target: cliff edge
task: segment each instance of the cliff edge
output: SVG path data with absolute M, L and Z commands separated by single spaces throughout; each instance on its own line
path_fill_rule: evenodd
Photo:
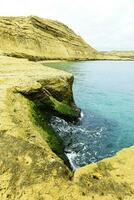
M 0 141 L 0 200 L 8 200 L 6 199 L 14 200 L 129 200 L 134 200 L 134 175 L 133 171 L 134 167 L 134 147 L 129 148 L 121 151 L 114 157 L 105 159 L 97 163 L 85 166 L 77 170 L 73 173 L 63 161 L 61 154 L 63 154 L 63 150 L 62 143 L 59 139 L 47 124 L 46 119 L 49 115 L 44 110 L 49 107 L 52 111 L 56 111 L 60 114 L 73 117 L 78 114 L 73 102 L 72 91 L 73 76 L 69 73 L 50 68 L 34 62 L 28 61 L 24 59 L 19 59 L 0 56 Z

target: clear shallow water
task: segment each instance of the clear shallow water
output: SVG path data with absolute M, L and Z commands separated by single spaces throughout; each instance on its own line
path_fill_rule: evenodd
M 122 62 L 106 61 L 89 61 L 85 62 L 76 62 L 54 63 L 48 64 L 50 66 L 70 72 L 74 74 L 75 78 L 73 89 L 75 101 L 77 106 L 81 108 L 84 115 L 82 119 L 79 124 L 75 125 L 69 124 L 63 120 L 56 117 L 52 117 L 51 124 L 55 130 L 62 138 L 66 146 L 65 151 L 71 162 L 73 167 L 76 168 L 99 160 L 110 156 L 114 154 L 122 148 L 130 146 L 134 144 L 134 62 L 120 61 Z

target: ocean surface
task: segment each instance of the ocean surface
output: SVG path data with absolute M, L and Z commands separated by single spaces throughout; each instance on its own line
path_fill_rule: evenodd
M 67 71 L 72 73 L 75 78 L 73 88 L 74 97 L 76 105 L 82 110 L 82 117 L 79 123 L 75 125 L 68 123 L 64 120 L 57 117 L 53 116 L 50 122 L 55 131 L 60 135 L 64 142 L 65 146 L 65 152 L 68 157 L 73 168 L 75 169 L 84 165 L 95 162 L 104 158 L 109 157 L 113 155 L 117 152 L 123 148 L 128 147 L 134 144 L 134 62 L 130 61 L 89 61 L 83 62 L 67 62 L 46 64 L 52 67 Z

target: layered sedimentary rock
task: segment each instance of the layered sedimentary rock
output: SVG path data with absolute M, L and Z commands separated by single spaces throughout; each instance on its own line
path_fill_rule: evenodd
M 77 35 L 69 28 L 65 25 L 56 21 L 38 18 L 40 17 L 31 16 L 29 17 L 0 17 L 0 49 L 1 53 L 11 56 L 26 58 L 33 60 L 57 59 L 78 60 L 95 59 L 95 54 L 96 56 L 97 51 L 87 44 L 81 37 Z
M 84 41 L 81 37 L 74 33 L 70 28 L 63 24 L 57 21 L 52 20 L 44 19 L 34 16 L 27 17 L 0 17 L 0 54 L 7 55 L 13 57 L 26 58 L 30 60 L 36 61 L 43 60 L 98 60 L 134 60 L 134 51 L 127 51 L 121 52 L 117 51 L 109 52 L 99 52 L 97 51 Z
M 78 115 L 78 111 L 74 105 L 72 94 L 72 86 L 73 78 L 71 74 L 46 67 L 39 64 L 22 59 L 18 59 L 6 57 L 0 57 L 0 199 L 3 200 L 70 200 L 128 200 L 134 200 L 134 175 L 133 171 L 134 167 L 134 147 L 123 150 L 115 156 L 111 158 L 105 159 L 95 164 L 88 165 L 85 167 L 77 169 L 73 174 L 58 155 L 63 152 L 61 141 L 53 132 L 46 122 L 46 115 L 45 108 L 49 106 L 49 107 L 53 113 L 54 109 L 58 113 L 65 116 L 69 115 L 73 117 Z

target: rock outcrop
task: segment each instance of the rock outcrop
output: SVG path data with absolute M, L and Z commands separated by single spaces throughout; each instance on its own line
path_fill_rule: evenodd
M 65 25 L 56 21 L 38 18 L 40 17 L 31 16 L 29 17 L 0 17 L 0 52 L 5 55 L 23 58 L 27 58 L 30 60 L 38 61 L 36 60 L 57 59 L 76 60 L 80 60 L 95 59 L 95 54 L 96 56 L 97 51 L 87 44 L 81 37 L 77 35 L 69 28 Z
M 0 142 L 0 200 L 8 200 L 6 199 L 14 200 L 129 200 L 134 200 L 134 175 L 133 171 L 134 167 L 134 147 L 123 150 L 115 156 L 111 158 L 105 159 L 95 164 L 88 165 L 75 171 L 74 175 L 64 163 L 62 159 L 57 155 L 62 153 L 62 145 L 59 139 L 48 126 L 46 122 L 46 117 L 45 106 L 49 106 L 52 110 L 64 115 L 78 114 L 75 108 L 72 96 L 72 86 L 73 78 L 71 74 L 46 67 L 36 63 L 24 59 L 20 59 L 5 57 L 0 57 Z

